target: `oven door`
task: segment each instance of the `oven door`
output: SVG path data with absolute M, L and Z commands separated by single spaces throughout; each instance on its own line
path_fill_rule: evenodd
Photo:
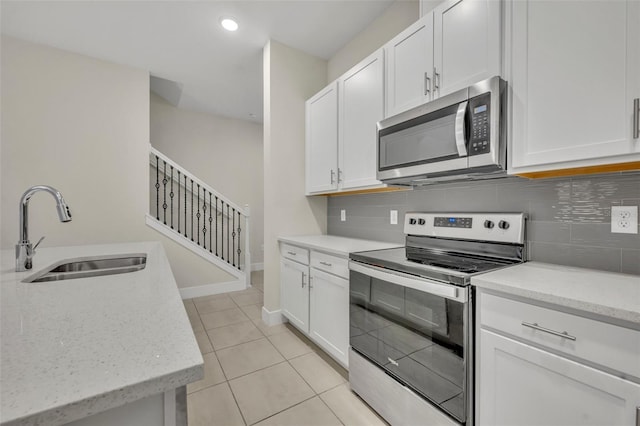
M 392 377 L 464 424 L 470 414 L 471 394 L 471 321 L 469 287 L 458 287 L 351 261 L 350 266 L 350 344 L 352 349 L 382 369 Z

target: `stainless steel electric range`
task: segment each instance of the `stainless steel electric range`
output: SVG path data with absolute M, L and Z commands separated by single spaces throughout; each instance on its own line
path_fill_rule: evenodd
M 524 262 L 526 258 L 525 233 L 525 215 L 520 213 L 413 213 L 406 213 L 404 225 L 406 247 L 355 253 L 350 254 L 350 341 L 349 376 L 351 388 L 392 425 L 453 424 L 473 425 L 473 371 L 474 305 L 470 279 L 474 275 Z

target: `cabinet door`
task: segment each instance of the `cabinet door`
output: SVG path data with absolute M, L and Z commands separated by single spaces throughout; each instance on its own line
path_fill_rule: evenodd
M 337 82 L 334 82 L 311 98 L 306 103 L 306 188 L 307 194 L 335 190 L 337 186 L 338 121 L 338 111 Z
M 526 425 L 626 425 L 631 426 L 636 424 L 636 407 L 640 405 L 640 385 L 622 379 L 584 365 L 482 329 L 480 335 L 479 374 L 477 380 L 477 415 L 479 425 L 507 425 L 511 426 Z
M 426 102 L 431 99 L 431 93 L 433 85 L 433 13 L 429 13 L 412 25 L 389 42 L 384 48 L 386 72 L 385 78 L 386 100 L 386 117 L 394 115 Z
M 640 97 L 640 4 L 637 0 L 619 1 L 596 0 L 584 2 L 562 1 L 523 1 L 508 3 L 512 10 L 506 15 L 510 17 L 510 81 L 512 88 L 512 107 L 511 164 L 516 172 L 535 171 L 624 162 L 640 159 L 638 155 L 633 158 L 628 155 L 640 152 L 640 142 L 632 137 L 633 99 Z
M 283 315 L 287 317 L 292 324 L 305 333 L 309 333 L 309 294 L 308 267 L 286 259 L 281 259 L 281 303 Z
M 383 118 L 383 50 L 381 49 L 353 68 L 339 79 L 340 133 L 339 145 L 340 179 L 342 189 L 379 185 L 380 183 L 376 178 L 377 160 L 376 155 L 377 133 L 377 122 Z
M 447 0 L 434 9 L 434 56 L 436 96 L 441 96 L 463 88 L 482 80 L 500 74 L 501 68 L 501 44 L 500 40 L 501 32 L 501 2 L 497 0 Z
M 349 325 L 349 280 L 320 271 L 311 268 L 310 310 L 310 335 L 313 340 L 343 365 L 348 367 Z

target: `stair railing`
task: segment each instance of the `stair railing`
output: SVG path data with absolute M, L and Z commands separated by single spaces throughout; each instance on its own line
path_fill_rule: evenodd
M 251 268 L 250 257 L 249 206 L 241 207 L 234 203 L 197 177 L 150 145 L 150 181 L 155 194 L 150 196 L 150 215 L 155 217 L 156 221 L 168 227 L 187 240 L 226 263 L 225 268 L 230 272 L 235 270 L 244 272 L 247 285 L 249 285 Z

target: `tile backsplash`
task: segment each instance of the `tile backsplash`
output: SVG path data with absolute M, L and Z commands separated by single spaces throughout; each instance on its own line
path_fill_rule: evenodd
M 403 224 L 404 214 L 409 211 L 486 212 L 524 212 L 528 214 L 527 239 L 530 260 L 640 275 L 640 234 L 619 234 L 610 232 L 611 205 L 640 205 L 640 172 L 623 172 L 623 173 L 540 180 L 528 180 L 517 178 L 471 182 L 462 182 L 427 186 L 408 191 L 329 197 L 328 208 L 328 233 L 332 235 L 404 243 Z M 398 210 L 399 219 L 397 225 L 391 225 L 389 220 L 390 210 Z M 340 213 L 342 209 L 346 210 L 346 222 L 340 221 Z

